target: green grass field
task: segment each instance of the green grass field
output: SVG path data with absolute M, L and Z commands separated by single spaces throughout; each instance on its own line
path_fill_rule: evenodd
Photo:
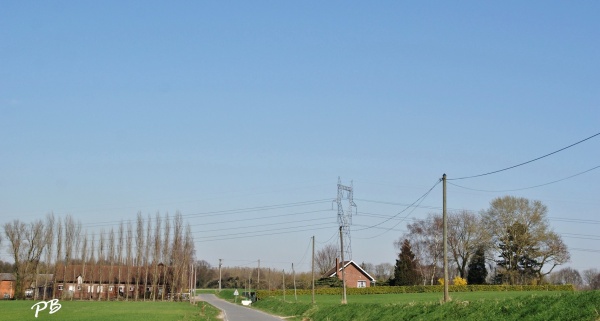
M 340 305 L 340 295 L 316 295 L 316 305 L 311 304 L 311 295 L 298 296 L 297 302 L 292 292 L 283 302 L 283 297 L 268 297 L 253 304 L 254 307 L 276 315 L 287 316 L 287 320 L 304 321 L 320 321 L 349 320 L 356 321 L 439 320 L 600 320 L 600 291 L 574 292 L 505 292 L 459 292 L 451 293 L 452 302 L 442 305 L 442 293 L 422 293 L 359 295 L 349 295 L 347 305 Z M 200 302 L 196 305 L 183 302 L 135 302 L 59 301 L 61 309 L 49 315 L 50 308 L 40 311 L 37 319 L 35 317 L 35 309 L 31 309 L 36 301 L 0 301 L 1 320 L 119 320 L 128 321 L 197 320 L 216 321 L 219 311 L 210 305 Z M 221 297 L 234 301 L 233 290 L 225 290 L 220 293 Z M 216 293 L 213 289 L 202 293 Z
M 53 314 L 49 314 L 50 306 L 45 310 L 39 311 L 37 319 L 35 317 L 35 309 L 30 309 L 37 301 L 0 301 L 1 320 L 54 320 L 58 321 L 93 320 L 103 321 L 107 320 L 138 321 L 136 320 L 151 321 L 192 320 L 201 320 L 212 321 L 217 320 L 218 310 L 210 305 L 200 302 L 196 306 L 183 302 L 129 302 L 65 301 L 59 301 L 61 308 Z
M 442 305 L 443 297 L 441 293 L 422 293 L 359 295 L 348 296 L 348 305 L 340 305 L 341 297 L 336 295 L 316 295 L 316 305 L 311 304 L 311 295 L 298 296 L 297 302 L 292 292 L 283 300 L 282 296 L 268 297 L 255 303 L 253 307 L 277 315 L 290 317 L 287 320 L 312 320 L 316 321 L 341 320 L 366 321 L 425 320 L 545 320 L 600 320 L 600 291 L 576 292 L 553 292 L 549 291 L 513 292 L 508 291 L 498 292 L 455 292 L 450 294 L 452 301 Z M 232 293 L 226 289 L 220 296 L 232 300 Z

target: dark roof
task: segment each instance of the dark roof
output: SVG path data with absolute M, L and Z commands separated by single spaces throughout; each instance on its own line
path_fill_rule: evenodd
M 343 265 L 341 265 L 338 271 L 341 271 L 343 266 L 344 268 L 351 264 L 355 266 L 359 271 L 367 277 L 373 282 L 375 282 L 375 279 L 357 264 L 352 260 L 348 261 L 344 261 Z M 327 271 L 324 275 L 326 277 L 334 277 L 336 274 L 336 268 L 334 265 L 334 267 Z
M 11 273 L 0 273 L 0 281 L 16 281 L 16 280 L 15 276 Z

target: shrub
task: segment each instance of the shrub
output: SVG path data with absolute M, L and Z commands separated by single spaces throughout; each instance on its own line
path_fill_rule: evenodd
M 465 279 L 458 276 L 456 276 L 453 280 L 453 284 L 456 286 L 463 286 L 467 285 L 467 281 Z

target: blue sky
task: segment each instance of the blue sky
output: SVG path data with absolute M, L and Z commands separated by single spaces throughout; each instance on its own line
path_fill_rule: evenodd
M 306 271 L 310 266 L 306 253 L 311 235 L 317 236 L 317 248 L 335 240 L 337 210 L 332 210 L 338 175 L 347 186 L 353 180 L 358 211 L 352 233 L 353 259 L 372 263 L 395 262 L 394 243 L 407 223 L 394 220 L 382 225 L 395 230 L 357 230 L 383 221 L 382 217 L 395 215 L 426 192 L 446 172 L 449 178 L 473 175 L 508 167 L 548 153 L 600 132 L 600 98 L 600 27 L 598 2 L 409 3 L 393 2 L 192 2 L 67 2 L 28 3 L 10 1 L 0 4 L 0 185 L 0 216 L 2 220 L 43 218 L 47 213 L 71 214 L 90 229 L 115 225 L 119 220 L 134 219 L 138 210 L 145 214 L 181 212 L 193 228 L 198 258 L 216 265 L 221 257 L 226 265 L 245 265 L 260 259 L 263 266 L 289 269 L 292 261 Z M 478 211 L 487 208 L 494 197 L 513 195 L 540 200 L 549 207 L 550 224 L 573 250 L 570 266 L 580 269 L 597 267 L 600 260 L 598 169 L 556 184 L 513 192 L 483 192 L 448 186 L 448 208 Z M 600 140 L 599 136 L 555 155 L 506 172 L 459 182 L 463 186 L 479 190 L 511 190 L 550 182 L 599 166 Z M 407 220 L 440 210 L 442 190 L 439 184 Z

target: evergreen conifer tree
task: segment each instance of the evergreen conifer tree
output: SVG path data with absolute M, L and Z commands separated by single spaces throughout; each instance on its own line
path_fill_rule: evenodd
M 394 273 L 393 285 L 399 286 L 406 285 L 415 285 L 420 283 L 420 278 L 418 273 L 416 264 L 415 255 L 412 251 L 410 243 L 406 238 L 402 244 L 398 259 L 397 258 Z
M 487 275 L 487 270 L 485 264 L 485 252 L 483 247 L 479 247 L 472 258 L 470 264 L 468 265 L 467 282 L 469 284 L 485 284 Z

